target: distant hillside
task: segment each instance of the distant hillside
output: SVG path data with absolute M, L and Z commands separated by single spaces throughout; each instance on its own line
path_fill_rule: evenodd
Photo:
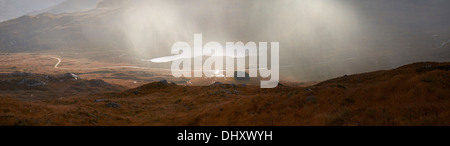
M 88 48 L 92 47 L 107 48 L 106 44 L 115 44 L 113 40 L 118 40 L 123 37 L 116 26 L 109 24 L 115 24 L 118 20 L 114 18 L 119 16 L 116 9 L 105 9 L 99 9 L 94 11 L 62 14 L 55 14 L 47 13 L 35 15 L 27 15 L 6 22 L 0 23 L 0 50 L 5 51 L 16 52 L 43 51 L 51 49 L 78 48 Z
M 32 15 L 44 13 L 48 13 L 57 14 L 67 13 L 80 12 L 90 10 L 96 8 L 98 2 L 103 1 L 101 0 L 68 0 L 66 1 L 61 3 L 55 6 L 45 9 L 37 11 L 28 14 Z
M 16 18 L 29 13 L 35 11 L 47 8 L 53 6 L 54 6 L 66 0 L 0 0 L 0 22 L 4 21 L 9 19 Z

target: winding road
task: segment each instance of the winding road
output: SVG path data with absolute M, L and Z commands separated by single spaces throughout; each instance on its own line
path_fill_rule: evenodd
M 57 66 L 61 63 L 61 59 L 59 58 L 54 58 L 58 60 L 57 64 L 53 67 L 58 68 L 60 68 Z
M 85 70 L 103 69 L 114 68 L 124 68 L 141 69 L 147 69 L 164 70 L 169 70 L 171 69 L 155 68 L 144 67 L 132 66 L 108 66 L 110 67 L 105 67 L 89 68 L 76 68 L 75 69 Z M 59 69 L 74 69 L 75 68 L 71 68 L 62 68 L 58 67 L 61 63 L 62 62 L 60 58 L 55 57 L 51 57 L 53 58 L 58 60 L 59 61 L 55 64 L 54 68 Z

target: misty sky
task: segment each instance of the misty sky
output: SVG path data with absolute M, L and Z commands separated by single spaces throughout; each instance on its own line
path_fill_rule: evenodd
M 450 8 L 450 1 L 446 0 L 192 0 L 107 0 L 101 3 L 105 9 L 98 9 L 90 12 L 85 15 L 66 18 L 62 21 L 47 21 L 53 25 L 61 25 L 61 30 L 47 32 L 37 35 L 30 30 L 25 32 L 35 35 L 43 48 L 83 48 L 103 46 L 103 49 L 113 49 L 124 50 L 136 56 L 137 60 L 166 56 L 170 55 L 170 47 L 177 41 L 192 42 L 194 33 L 203 33 L 203 42 L 216 41 L 224 44 L 228 41 L 234 42 L 241 41 L 269 42 L 274 41 L 280 42 L 280 59 L 281 65 L 296 66 L 281 70 L 283 77 L 301 80 L 321 80 L 343 75 L 385 69 L 391 69 L 402 65 L 420 61 L 450 61 L 450 52 L 447 45 L 439 46 L 450 40 Z M 63 0 L 0 0 L 2 15 L 16 13 L 11 10 L 18 9 L 25 11 L 42 9 L 61 2 Z M 146 64 L 152 67 L 169 66 L 166 64 Z M 73 19 L 77 23 L 63 23 Z M 45 28 L 48 24 L 42 24 L 41 28 Z M 36 39 L 32 39 L 30 45 Z M 47 31 L 52 29 L 42 29 Z
M 257 41 L 280 41 L 281 64 L 288 66 L 294 65 L 296 67 L 282 70 L 286 76 L 308 80 L 331 78 L 335 76 L 382 69 L 389 69 L 417 61 L 448 61 L 450 56 L 442 54 L 442 50 L 429 50 L 450 39 L 449 32 L 450 20 L 445 19 L 450 14 L 449 1 L 441 0 L 382 0 L 372 1 L 350 0 L 303 0 L 295 1 L 291 0 L 271 1 L 209 1 L 199 0 L 186 2 L 179 1 L 155 2 L 136 1 L 138 9 L 127 10 L 124 20 L 127 32 L 125 33 L 130 39 L 131 49 L 139 54 L 150 54 L 149 57 L 156 57 L 170 54 L 170 46 L 176 41 L 192 42 L 193 33 L 203 33 L 204 42 L 213 41 L 224 43 L 228 41 Z

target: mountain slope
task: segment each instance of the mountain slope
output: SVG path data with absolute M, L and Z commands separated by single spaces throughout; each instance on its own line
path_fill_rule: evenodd
M 0 0 L 0 22 L 10 19 L 14 18 L 19 17 L 33 11 L 44 9 L 58 4 L 64 1 L 65 0 Z
M 68 73 L 61 75 L 47 75 L 34 73 L 20 72 L 16 72 L 12 73 L 0 73 L 0 95 L 5 96 L 13 97 L 17 99 L 34 101 L 39 100 L 48 100 L 65 97 L 69 97 L 87 95 L 95 93 L 116 92 L 123 90 L 125 88 L 120 86 L 107 83 L 102 80 L 85 80 L 72 73 Z
M 113 18 L 118 16 L 116 10 L 117 9 L 110 9 L 106 8 L 100 10 L 85 12 L 62 14 L 40 14 L 32 16 L 27 15 L 22 17 L 1 23 L 0 24 L 0 47 L 2 51 L 17 52 L 44 51 L 51 49 L 58 49 L 77 48 L 75 49 L 99 47 L 100 48 L 106 48 L 117 45 L 119 47 L 124 45 L 114 43 L 114 41 L 123 38 L 121 33 L 117 31 L 117 26 L 110 24 L 115 24 L 118 20 Z
M 60 14 L 65 13 L 69 13 L 85 11 L 90 10 L 96 8 L 98 2 L 102 1 L 100 0 L 67 0 L 55 6 L 41 10 L 30 13 L 28 14 L 32 15 L 44 13 Z
M 12 98 L 0 98 L 0 116 L 4 119 L 0 120 L 0 125 L 292 125 L 414 125 L 450 125 L 450 90 L 450 63 L 434 63 L 428 62 L 408 65 L 387 71 L 380 71 L 342 77 L 326 81 L 308 88 L 281 86 L 274 89 L 261 89 L 256 86 L 228 85 L 221 84 L 202 87 L 188 86 L 181 86 L 170 84 L 165 81 L 152 83 L 122 92 L 37 102 L 31 102 L 23 101 Z

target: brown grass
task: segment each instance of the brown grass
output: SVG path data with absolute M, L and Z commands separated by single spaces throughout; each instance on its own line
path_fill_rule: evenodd
M 119 93 L 111 93 L 51 100 L 31 101 L 23 101 L 8 97 L 0 97 L 0 125 L 114 125 L 230 125 L 234 126 L 259 125 L 269 126 L 273 125 L 282 126 L 306 125 L 357 126 L 368 125 L 407 126 L 450 125 L 449 101 L 450 95 L 450 72 L 444 68 L 450 63 L 418 63 L 387 71 L 383 71 L 347 76 L 327 81 L 311 87 L 312 91 L 308 91 L 301 87 L 290 87 L 284 86 L 273 89 L 261 89 L 257 86 L 237 87 L 237 88 L 214 86 L 197 87 L 191 86 L 165 85 L 157 82 Z M 96 99 L 104 99 L 121 104 L 121 108 L 111 108 L 104 106 L 109 102 L 95 102 Z M 423 71 L 422 69 L 428 64 L 434 67 Z M 238 93 L 233 93 L 235 89 Z

